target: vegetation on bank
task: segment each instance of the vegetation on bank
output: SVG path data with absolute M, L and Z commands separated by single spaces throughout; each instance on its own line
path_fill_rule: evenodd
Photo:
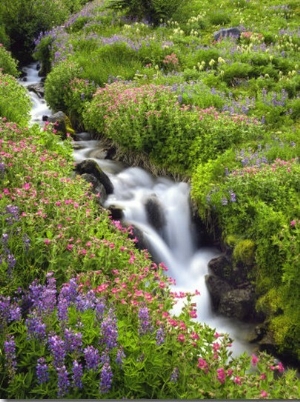
M 297 275 L 299 248 L 299 97 L 300 85 L 297 62 L 299 10 L 295 1 L 285 4 L 239 1 L 218 3 L 218 13 L 208 3 L 194 1 L 174 11 L 173 20 L 164 20 L 163 14 L 150 25 L 145 21 L 132 21 L 126 14 L 128 10 L 112 11 L 101 1 L 95 0 L 65 22 L 38 39 L 35 56 L 50 70 L 45 83 L 47 101 L 53 109 L 66 111 L 75 126 L 109 138 L 124 150 L 147 154 L 155 166 L 191 179 L 193 199 L 198 206 L 200 215 L 211 231 L 221 227 L 225 242 L 232 246 L 235 258 L 255 263 L 251 276 L 259 295 L 258 306 L 266 315 L 280 350 L 299 357 L 299 281 Z M 300 395 L 299 382 L 293 370 L 286 370 L 269 355 L 231 357 L 229 338 L 196 321 L 192 295 L 173 294 L 169 287 L 173 279 L 166 277 L 164 265 L 156 266 L 145 252 L 138 251 L 128 236 L 130 230 L 111 220 L 89 191 L 89 186 L 73 173 L 72 150 L 68 140 L 61 142 L 48 125 L 43 132 L 36 126 L 27 129 L 30 105 L 24 90 L 18 87 L 13 59 L 3 46 L 0 50 L 0 72 L 1 190 L 2 231 L 1 244 L 1 371 L 0 380 L 1 396 L 8 398 L 132 398 L 297 399 Z M 228 37 L 215 44 L 212 39 L 213 32 L 222 26 L 239 26 L 243 33 L 238 41 Z M 172 317 L 169 312 L 176 299 L 186 296 L 186 305 L 180 317 Z

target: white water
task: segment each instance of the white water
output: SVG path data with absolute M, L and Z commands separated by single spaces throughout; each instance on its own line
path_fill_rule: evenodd
M 245 351 L 251 353 L 255 346 L 248 343 L 246 338 L 252 326 L 233 319 L 218 316 L 212 312 L 210 297 L 205 282 L 205 276 L 208 272 L 208 262 L 219 254 L 217 250 L 212 248 L 197 248 L 193 238 L 194 228 L 191 221 L 189 199 L 189 187 L 187 183 L 177 183 L 165 177 L 155 178 L 141 168 L 135 167 L 125 167 L 121 164 L 113 161 L 94 158 L 95 150 L 102 145 L 97 141 L 79 141 L 81 148 L 74 150 L 74 158 L 77 163 L 87 158 L 94 159 L 109 177 L 114 186 L 114 193 L 107 198 L 106 207 L 111 205 L 118 206 L 123 209 L 126 221 L 133 224 L 142 230 L 149 246 L 149 250 L 157 262 L 164 262 L 168 269 L 168 276 L 174 278 L 176 283 L 173 287 L 174 292 L 200 290 L 200 295 L 194 297 L 193 301 L 197 303 L 198 320 L 206 323 L 216 329 L 217 333 L 228 332 L 233 340 L 232 355 L 236 356 Z M 155 195 L 165 218 L 165 225 L 157 231 L 149 223 L 145 206 L 146 199 Z M 41 124 L 42 116 L 52 114 L 45 102 L 30 91 L 33 104 L 31 116 L 33 122 Z M 21 83 L 25 86 L 41 81 L 35 63 L 25 69 L 27 76 L 27 81 Z M 182 305 L 177 304 L 174 314 L 178 313 Z

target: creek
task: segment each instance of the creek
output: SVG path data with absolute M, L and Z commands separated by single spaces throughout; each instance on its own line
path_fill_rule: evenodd
M 212 309 L 210 298 L 205 282 L 205 277 L 208 273 L 208 262 L 220 254 L 216 248 L 198 246 L 195 241 L 195 228 L 192 222 L 189 198 L 189 185 L 184 182 L 176 182 L 166 177 L 155 177 L 140 167 L 129 167 L 115 161 L 97 158 L 98 151 L 101 146 L 101 141 L 89 140 L 91 141 L 76 141 L 76 147 L 74 151 L 74 158 L 77 163 L 87 158 L 95 160 L 110 179 L 114 187 L 114 193 L 108 196 L 105 207 L 114 206 L 120 207 L 123 211 L 126 223 L 133 224 L 142 231 L 150 252 L 156 262 L 163 262 L 168 268 L 168 275 L 174 279 L 175 283 L 172 287 L 174 292 L 200 291 L 200 295 L 193 298 L 193 302 L 197 302 L 197 320 L 203 322 L 216 329 L 218 333 L 227 332 L 232 339 L 232 355 L 236 356 L 244 352 L 251 354 L 257 349 L 256 345 L 247 342 L 247 337 L 253 329 L 253 325 L 215 314 Z M 52 114 L 45 101 L 33 92 L 28 91 L 32 101 L 31 122 L 42 125 L 42 116 Z M 39 83 L 41 79 L 38 74 L 37 64 L 33 63 L 23 69 L 27 79 L 20 81 L 25 87 Z M 150 222 L 146 207 L 147 201 L 155 199 L 161 221 L 160 228 Z M 173 313 L 178 314 L 182 306 L 178 303 Z

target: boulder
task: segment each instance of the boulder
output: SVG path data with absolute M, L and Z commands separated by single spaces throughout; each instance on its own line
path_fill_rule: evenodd
M 239 39 L 241 35 L 241 30 L 235 27 L 230 27 L 232 28 L 223 28 L 213 34 L 214 40 L 217 41 L 221 40 L 224 38 L 226 38 L 231 37 L 229 38 Z
M 44 89 L 44 85 L 41 83 L 35 83 L 37 84 L 32 84 L 28 85 L 27 89 L 30 91 L 34 92 L 40 99 L 44 98 L 44 94 L 45 90 Z
M 164 213 L 163 208 L 158 198 L 155 194 L 153 194 L 146 199 L 145 205 L 148 221 L 153 227 L 155 229 L 158 231 L 162 229 L 165 226 L 166 222 Z
M 212 306 L 215 311 L 218 310 L 221 298 L 223 294 L 228 292 L 232 290 L 233 289 L 231 285 L 227 282 L 220 278 L 214 275 L 206 275 L 205 277 L 206 285 L 210 294 L 212 305 Z
M 99 194 L 98 202 L 103 206 L 107 198 L 107 193 L 103 184 L 93 175 L 88 173 L 85 173 L 80 176 L 85 179 L 87 182 L 92 184 L 92 192 L 95 194 Z
M 233 289 L 223 293 L 220 298 L 218 309 L 218 313 L 219 313 L 228 317 L 233 317 L 243 321 L 244 320 L 248 320 L 253 318 L 253 313 L 255 313 L 255 297 L 254 292 L 250 289 Z
M 226 281 L 230 281 L 232 274 L 232 269 L 231 262 L 227 257 L 225 254 L 223 254 L 210 260 L 208 264 L 208 267 L 214 275 L 215 275 Z
M 79 163 L 75 166 L 75 171 L 76 173 L 81 175 L 85 173 L 92 175 L 104 186 L 107 195 L 112 194 L 114 190 L 113 185 L 111 181 L 107 175 L 103 171 L 97 163 L 97 162 L 91 159 L 86 159 Z
M 53 124 L 55 129 L 61 134 L 62 139 L 65 139 L 67 133 L 74 135 L 75 131 L 74 130 L 71 126 L 71 123 L 67 115 L 61 111 L 59 111 L 50 116 L 43 116 L 42 119 L 43 121 L 47 121 Z

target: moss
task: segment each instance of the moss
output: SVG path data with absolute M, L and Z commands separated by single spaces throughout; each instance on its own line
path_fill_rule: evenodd
M 233 258 L 235 262 L 241 262 L 246 265 L 251 265 L 254 263 L 255 257 L 255 242 L 249 239 L 243 239 L 238 242 L 235 246 L 233 252 Z

